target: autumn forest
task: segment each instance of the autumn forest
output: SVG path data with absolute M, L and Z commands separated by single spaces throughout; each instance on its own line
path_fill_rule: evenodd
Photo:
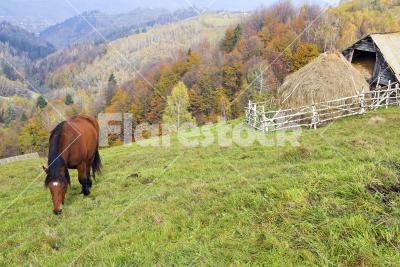
M 279 107 L 281 97 L 278 89 L 288 75 L 295 72 L 323 53 L 329 51 L 339 51 L 371 32 L 391 32 L 400 30 L 400 21 L 398 17 L 400 9 L 400 1 L 378 0 L 353 0 L 329 7 L 314 5 L 297 6 L 288 1 L 282 1 L 269 7 L 256 9 L 253 13 L 227 12 L 207 12 L 199 17 L 187 10 L 176 14 L 169 21 L 144 22 L 126 34 L 121 33 L 109 43 L 103 41 L 79 42 L 56 48 L 51 42 L 7 23 L 0 24 L 0 53 L 8 62 L 0 59 L 0 157 L 4 157 L 33 152 L 45 152 L 49 132 L 61 118 L 54 108 L 58 109 L 65 118 L 80 113 L 94 115 L 102 112 L 115 113 L 133 113 L 134 125 L 146 122 L 153 124 L 174 121 L 172 112 L 167 102 L 173 102 L 178 93 L 186 97 L 181 112 L 182 121 L 192 121 L 200 125 L 209 122 L 214 122 L 221 116 L 232 119 L 242 116 L 248 100 L 269 101 L 273 107 Z M 117 135 L 112 141 L 117 145 L 120 141 Z

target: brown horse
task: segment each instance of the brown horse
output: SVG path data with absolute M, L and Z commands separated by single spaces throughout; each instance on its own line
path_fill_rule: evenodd
M 70 184 L 70 178 L 68 169 L 77 169 L 79 182 L 82 186 L 82 193 L 87 197 L 90 193 L 92 182 L 90 175 L 90 169 L 95 180 L 95 174 L 101 170 L 101 161 L 98 149 L 99 137 L 99 125 L 95 118 L 88 116 L 79 115 L 60 123 L 52 130 L 49 141 L 48 168 L 43 167 L 47 174 L 45 181 L 45 186 L 49 188 L 52 196 L 53 206 L 53 210 L 56 215 L 61 214 L 67 189 Z

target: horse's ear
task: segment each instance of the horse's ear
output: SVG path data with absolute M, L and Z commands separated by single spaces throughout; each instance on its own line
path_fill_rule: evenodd
M 46 167 L 42 165 L 43 170 L 47 173 L 45 174 L 48 174 L 48 168 L 46 168 Z

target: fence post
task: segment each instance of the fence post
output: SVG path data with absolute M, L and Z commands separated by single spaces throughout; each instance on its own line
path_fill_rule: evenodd
M 375 106 L 377 99 L 377 92 L 378 91 L 374 90 L 372 99 L 371 104 L 371 109 L 374 109 L 375 107 Z
M 386 96 L 385 103 L 386 109 L 387 109 L 389 105 L 390 97 L 391 93 L 390 90 L 392 90 L 392 85 L 390 80 L 389 79 L 388 87 L 388 91 L 386 92 Z
M 263 132 L 267 132 L 268 131 L 267 124 L 268 126 L 267 122 L 267 119 L 265 115 L 265 106 L 262 106 L 262 123 L 261 125 Z
M 0 165 L 9 163 L 17 161 L 27 160 L 30 159 L 34 159 L 39 158 L 39 154 L 37 153 L 32 153 L 30 154 L 25 154 L 17 156 L 15 156 L 7 158 L 0 159 Z
M 364 90 L 363 92 L 359 94 L 359 96 L 360 110 L 359 114 L 364 114 L 365 112 L 365 95 Z
M 374 109 L 375 109 L 379 108 L 381 96 L 380 90 L 381 92 L 381 87 L 379 84 L 377 87 L 377 96 L 376 103 L 374 107 Z
M 251 100 L 249 100 L 248 107 L 246 111 L 246 122 L 249 126 L 250 123 L 250 119 L 251 105 Z
M 395 89 L 396 95 L 396 102 L 399 106 L 400 105 L 399 98 L 399 83 L 396 83 Z
M 257 119 L 257 103 L 254 103 L 253 118 L 254 118 L 253 127 L 257 128 L 256 127 Z
M 319 113 L 318 112 L 315 105 L 314 104 L 311 106 L 313 115 L 312 116 L 311 128 L 317 129 L 317 125 L 320 121 Z

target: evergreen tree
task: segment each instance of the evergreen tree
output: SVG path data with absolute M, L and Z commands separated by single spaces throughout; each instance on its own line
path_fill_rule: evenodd
M 105 98 L 106 104 L 107 106 L 111 104 L 111 101 L 116 91 L 117 86 L 117 82 L 115 77 L 113 73 L 111 73 L 110 77 L 109 75 L 108 84 L 106 89 Z
M 0 108 L 0 123 L 4 123 L 5 121 L 5 114 L 3 113 L 5 113 L 3 108 Z
M 44 109 L 47 105 L 48 104 L 46 100 L 41 96 L 39 96 L 37 100 L 36 106 L 40 108 L 40 109 Z
M 25 122 L 29 119 L 28 118 L 25 112 L 23 112 L 20 119 L 22 123 L 23 122 Z
M 241 26 L 238 24 L 233 30 L 231 29 L 226 31 L 222 46 L 225 52 L 232 52 L 236 46 L 240 39 L 242 31 Z
M 18 79 L 18 75 L 16 74 L 14 69 L 9 65 L 7 64 L 3 64 L 2 67 L 2 71 L 6 77 L 10 80 L 13 80 L 14 81 Z
M 10 124 L 9 123 L 16 120 L 17 114 L 15 107 L 12 105 L 11 105 L 8 107 L 6 119 L 5 120 L 6 124 Z
M 65 99 L 65 103 L 64 101 L 65 105 L 70 105 L 74 104 L 74 102 L 72 96 L 69 94 L 68 93 Z
M 236 48 L 237 43 L 239 42 L 242 30 L 241 29 L 240 25 L 238 24 L 235 29 L 233 33 L 232 40 L 232 51 L 235 46 Z

